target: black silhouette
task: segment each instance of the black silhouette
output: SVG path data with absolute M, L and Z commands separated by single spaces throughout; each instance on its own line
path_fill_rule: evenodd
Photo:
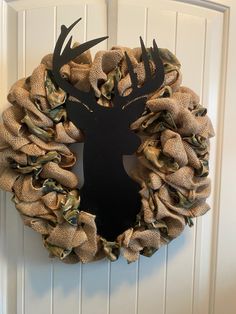
M 132 92 L 126 96 L 119 95 L 116 84 L 111 108 L 104 107 L 97 104 L 97 100 L 92 89 L 87 93 L 77 89 L 67 81 L 60 74 L 61 67 L 95 45 L 108 38 L 106 37 L 92 40 L 71 49 L 72 36 L 61 53 L 62 47 L 67 36 L 72 29 L 81 19 L 79 19 L 69 27 L 62 25 L 61 32 L 55 47 L 53 61 L 53 73 L 56 83 L 71 96 L 75 97 L 80 102 L 74 102 L 70 100 L 65 101 L 69 119 L 84 132 L 85 138 L 83 158 L 84 172 L 84 185 L 80 191 L 81 195 L 81 200 L 80 209 L 95 214 L 99 234 L 109 240 L 114 240 L 121 233 L 132 226 L 141 207 L 139 192 L 140 186 L 129 177 L 124 169 L 123 160 L 123 155 L 129 155 L 134 153 L 140 144 L 140 140 L 138 136 L 130 130 L 130 124 L 138 118 L 144 112 L 146 96 L 156 90 L 163 84 L 164 78 L 164 68 L 158 52 L 158 48 L 154 40 L 153 43 L 153 48 L 150 48 L 150 53 L 157 70 L 152 74 L 150 68 L 146 49 L 141 38 L 140 39 L 142 51 L 142 59 L 144 63 L 146 76 L 144 85 L 138 87 L 137 78 L 128 55 L 126 53 L 126 60 L 132 84 Z

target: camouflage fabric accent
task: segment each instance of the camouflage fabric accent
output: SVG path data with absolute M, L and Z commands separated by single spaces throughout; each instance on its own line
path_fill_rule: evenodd
M 69 223 L 74 226 L 76 226 L 78 222 L 77 223 L 77 218 L 79 211 L 80 198 L 77 190 L 73 190 L 68 193 L 64 204 L 61 205 L 61 211 L 62 209 L 64 219 Z
M 49 70 L 45 72 L 45 83 L 46 97 L 52 109 L 56 109 L 55 108 L 64 104 L 67 97 L 66 93 L 60 88 L 56 86 L 56 85 L 53 79 L 53 75 L 51 71 Z
M 44 129 L 39 127 L 34 124 L 28 115 L 24 115 L 26 116 L 20 121 L 25 124 L 26 124 L 30 132 L 38 137 L 43 140 L 48 142 L 49 141 L 53 140 L 54 134 L 54 133 L 53 129 L 47 128 L 49 129 Z
M 72 253 L 72 247 L 71 249 L 67 249 L 56 246 L 51 244 L 46 241 L 46 237 L 43 237 L 43 243 L 45 248 L 48 249 L 51 255 L 51 257 L 57 257 L 61 260 L 65 259 L 66 257 Z
M 113 262 L 117 260 L 119 258 L 120 252 L 120 247 L 118 243 L 116 242 L 112 242 L 108 241 L 105 239 L 101 237 L 100 239 L 102 243 L 103 249 L 104 252 L 106 256 L 109 260 Z
M 178 71 L 180 70 L 181 66 L 180 62 L 179 61 L 175 55 L 172 52 L 165 48 L 160 48 L 159 50 L 160 56 L 164 65 L 165 71 L 165 73 L 168 73 L 175 70 Z
M 110 107 L 111 105 L 110 100 L 111 100 L 115 84 L 115 82 L 117 82 L 119 81 L 121 77 L 121 73 L 119 68 L 117 66 L 115 69 L 108 73 L 106 82 L 102 84 L 100 89 L 101 91 L 101 96 L 98 100 L 97 102 L 98 104 L 106 107 Z

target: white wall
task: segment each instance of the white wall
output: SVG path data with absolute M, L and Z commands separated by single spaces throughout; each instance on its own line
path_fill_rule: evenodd
M 207 8 L 183 3 L 178 1 L 160 0 L 143 0 L 139 2 L 130 0 L 110 1 L 108 7 L 105 0 L 71 1 L 62 0 L 14 1 L 5 1 L 1 0 L 2 28 L 1 53 L 1 112 L 7 105 L 5 97 L 11 84 L 19 77 L 28 76 L 38 64 L 42 56 L 52 50 L 61 24 L 69 24 L 79 17 L 83 16 L 83 21 L 73 33 L 74 37 L 80 41 L 103 36 L 108 33 L 111 37 L 109 43 L 138 47 L 140 34 L 149 46 L 155 37 L 159 46 L 168 48 L 176 54 L 183 66 L 184 84 L 192 88 L 199 94 L 211 117 L 218 136 L 212 142 L 211 167 L 212 195 L 209 201 L 213 209 L 203 217 L 197 219 L 193 228 L 187 228 L 183 234 L 169 245 L 160 249 L 151 259 L 141 257 L 138 262 L 128 265 L 122 258 L 117 262 L 102 261 L 87 265 L 65 265 L 55 260 L 48 259 L 48 253 L 42 246 L 40 236 L 28 228 L 23 226 L 10 200 L 10 196 L 1 192 L 0 253 L 2 301 L 0 308 L 1 314 L 54 314 L 67 313 L 92 314 L 153 314 L 157 313 L 174 314 L 223 314 L 219 308 L 214 307 L 215 299 L 214 291 L 216 275 L 216 259 L 218 234 L 220 174 L 220 136 L 223 126 L 221 118 L 223 108 L 220 103 L 221 91 L 220 87 L 223 34 L 223 21 L 224 13 L 214 6 Z M 106 43 L 102 43 L 95 49 L 107 49 Z M 227 314 L 232 314 L 236 311 L 231 307 Z

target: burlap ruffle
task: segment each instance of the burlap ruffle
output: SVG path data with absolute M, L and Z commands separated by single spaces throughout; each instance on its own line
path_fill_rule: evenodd
M 44 246 L 50 251 L 51 256 L 56 256 L 64 262 L 69 263 L 81 262 L 85 263 L 106 257 L 113 261 L 117 259 L 122 247 L 124 257 L 130 262 L 137 260 L 140 254 L 150 256 L 161 247 L 175 238 L 183 231 L 186 224 L 192 226 L 192 218 L 205 214 L 209 208 L 206 202 L 210 192 L 210 180 L 208 179 L 209 139 L 214 133 L 211 123 L 206 113 L 206 109 L 200 105 L 199 98 L 191 89 L 181 86 L 180 64 L 174 55 L 166 49 L 159 49 L 165 68 L 165 81 L 163 86 L 147 99 L 145 113 L 131 125 L 131 129 L 140 135 L 142 143 L 137 152 L 139 164 L 133 174 L 133 178 L 140 183 L 140 194 L 142 198 L 142 207 L 135 224 L 118 237 L 115 242 L 110 242 L 97 234 L 95 216 L 79 210 L 80 196 L 77 187 L 78 179 L 71 169 L 77 158 L 66 144 L 83 141 L 83 134 L 67 118 L 64 104 L 67 98 L 66 93 L 54 84 L 52 69 L 52 54 L 45 56 L 29 78 L 20 80 L 13 85 L 7 98 L 12 105 L 3 112 L 0 128 L 0 188 L 13 193 L 13 200 L 25 224 L 41 234 L 42 234 Z M 118 82 L 118 90 L 121 95 L 126 95 L 131 91 L 132 87 L 125 58 L 125 51 L 129 56 L 140 87 L 145 81 L 145 71 L 140 48 L 131 49 L 117 46 L 108 51 L 99 51 L 92 62 L 89 50 L 61 68 L 61 74 L 75 86 L 84 91 L 93 88 L 99 105 L 110 106 L 115 79 Z M 154 64 L 150 58 L 151 72 L 155 71 Z

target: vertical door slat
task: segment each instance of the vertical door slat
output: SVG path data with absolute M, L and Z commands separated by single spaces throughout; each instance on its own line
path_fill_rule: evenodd
M 40 314 L 44 313 L 47 314 L 51 313 L 51 301 L 52 283 L 51 279 L 52 272 L 51 263 L 48 257 L 48 253 L 43 246 L 40 235 L 28 228 L 25 228 L 24 254 L 25 258 L 25 314 L 32 314 L 30 313 Z M 43 8 L 28 10 L 26 12 L 26 76 L 31 75 L 32 71 L 40 64 L 42 57 L 52 51 L 53 47 L 54 31 L 54 12 L 53 7 L 49 8 Z
M 194 273 L 195 244 L 196 236 L 196 219 L 194 228 L 187 227 L 183 233 L 169 245 L 168 255 L 167 284 L 166 314 L 185 313 L 192 313 L 192 301 Z M 197 94 L 201 96 L 203 80 L 204 50 L 205 38 L 205 19 L 186 14 L 178 13 L 177 28 L 176 56 L 180 60 L 183 77 L 183 85 L 191 87 Z
M 81 291 L 81 274 L 80 270 L 81 266 L 80 264 L 72 265 L 66 265 L 56 259 L 53 264 L 53 274 L 54 272 L 53 281 L 53 314 L 62 314 L 68 311 L 68 309 L 71 309 L 71 314 L 79 313 L 79 310 L 81 306 L 81 297 L 80 299 Z M 76 20 L 81 17 L 82 19 L 74 28 L 67 37 L 63 46 L 64 47 L 68 40 L 70 36 L 73 36 L 72 43 L 78 42 L 80 43 L 84 42 L 85 38 L 86 20 L 86 6 L 83 4 L 79 5 L 62 5 L 55 8 L 55 27 L 56 29 L 55 33 L 56 35 L 56 40 L 60 34 L 61 29 L 61 25 L 68 27 Z
M 167 247 L 163 247 L 150 258 L 141 257 L 140 262 L 139 285 L 139 296 L 138 301 L 139 305 L 138 307 L 139 311 L 138 314 L 143 314 L 147 313 L 151 314 L 160 313 L 164 313 L 165 309 L 165 289 L 167 253 Z M 152 46 L 153 39 L 155 39 L 159 47 L 170 49 L 170 51 L 174 51 L 175 47 L 176 27 L 176 12 L 171 11 L 159 10 L 159 7 L 148 7 L 147 22 L 147 47 Z

